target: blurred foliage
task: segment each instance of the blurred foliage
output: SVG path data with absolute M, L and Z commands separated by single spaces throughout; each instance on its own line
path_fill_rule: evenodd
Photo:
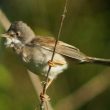
M 60 39 L 72 45 L 76 46 L 85 53 L 92 56 L 102 57 L 106 58 L 110 58 L 110 54 L 109 50 L 110 46 L 110 0 L 69 0 L 68 7 L 68 11 L 67 16 L 64 23 L 62 34 Z M 34 110 L 35 106 L 39 104 L 38 99 L 32 86 L 26 71 L 26 69 L 22 64 L 22 63 L 12 50 L 6 49 L 4 48 L 2 39 L 0 42 L 0 110 Z M 51 35 L 56 37 L 59 29 L 60 20 L 64 5 L 65 0 L 0 0 L 0 8 L 5 12 L 7 16 L 12 22 L 17 20 L 21 20 L 26 22 L 27 24 L 31 26 L 34 31 L 38 34 L 46 36 Z M 49 89 L 48 93 L 51 97 L 52 105 L 55 106 L 58 101 L 72 93 L 92 78 L 101 73 L 107 67 L 96 65 L 75 65 L 71 63 L 69 69 L 67 70 L 56 79 Z M 78 110 L 110 110 L 110 90 L 109 88 L 98 96 L 93 99 Z M 0 33 L 4 32 L 2 27 L 0 24 Z

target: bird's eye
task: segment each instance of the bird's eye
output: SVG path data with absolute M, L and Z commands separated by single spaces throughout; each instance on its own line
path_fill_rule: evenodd
M 21 34 L 18 30 L 18 32 L 16 32 L 16 34 L 19 38 Z

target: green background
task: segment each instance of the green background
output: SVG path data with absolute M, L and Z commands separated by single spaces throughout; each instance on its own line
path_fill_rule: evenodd
M 61 40 L 77 47 L 82 51 L 88 55 L 98 57 L 106 58 L 110 58 L 110 51 L 109 53 L 110 47 L 110 0 L 69 0 L 68 5 L 68 11 L 66 15 L 66 18 L 64 22 L 63 29 L 61 34 L 60 39 Z M 40 105 L 39 104 L 38 98 L 35 92 L 25 68 L 22 63 L 11 49 L 7 49 L 4 47 L 2 39 L 0 41 L 0 110 L 34 110 L 35 107 Z M 59 29 L 60 21 L 64 6 L 65 0 L 0 0 L 0 8 L 4 11 L 8 18 L 11 22 L 21 20 L 27 23 L 34 30 L 36 34 L 47 36 L 50 35 L 56 37 Z M 82 86 L 92 79 L 101 74 L 107 69 L 110 74 L 110 68 L 105 66 L 99 65 L 93 65 L 89 64 L 83 65 L 74 65 L 74 63 L 71 63 L 68 70 L 67 70 L 56 79 L 51 86 L 48 91 L 49 96 L 51 97 L 51 102 L 54 109 L 59 102 L 71 94 L 72 94 Z M 102 91 L 91 99 L 86 102 L 81 104 L 81 106 L 78 106 L 77 110 L 106 110 L 110 110 L 110 86 L 107 86 L 105 90 Z M 0 23 L 0 34 L 5 32 L 1 24 Z M 89 94 L 91 90 L 86 93 L 84 97 Z M 63 110 L 67 110 L 65 107 Z M 71 110 L 76 110 L 72 108 Z M 98 88 L 100 87 L 95 87 Z

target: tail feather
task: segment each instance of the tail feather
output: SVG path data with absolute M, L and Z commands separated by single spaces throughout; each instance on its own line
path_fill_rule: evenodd
M 110 59 L 97 58 L 93 57 L 88 57 L 87 61 L 88 63 L 92 63 L 99 64 L 106 65 L 110 66 Z

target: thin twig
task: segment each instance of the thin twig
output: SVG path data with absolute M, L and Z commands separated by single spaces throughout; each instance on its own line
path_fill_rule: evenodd
M 30 78 L 35 90 L 37 95 L 38 95 L 38 97 L 41 92 L 43 88 L 42 87 L 40 79 L 37 75 L 28 70 L 28 75 L 29 73 Z M 50 103 L 49 104 L 48 100 L 46 104 L 48 104 L 44 106 L 46 107 L 47 105 L 49 110 L 53 110 L 53 109 Z M 40 98 L 39 99 L 40 101 Z M 37 110 L 37 109 L 36 108 L 36 110 Z
M 63 13 L 61 19 L 61 21 L 58 33 L 57 38 L 55 42 L 55 43 L 52 56 L 50 61 L 52 62 L 54 58 L 55 53 L 57 44 L 59 40 L 61 33 L 64 21 L 65 17 L 66 17 L 67 7 L 68 0 L 66 0 Z M 51 67 L 49 64 L 49 70 L 48 68 L 46 79 L 46 83 L 44 85 L 42 94 L 44 95 L 46 92 L 46 87 L 49 79 L 48 76 L 49 78 L 49 73 L 51 69 Z M 40 109 L 43 110 L 45 110 L 44 105 L 44 100 L 42 100 L 40 105 Z

